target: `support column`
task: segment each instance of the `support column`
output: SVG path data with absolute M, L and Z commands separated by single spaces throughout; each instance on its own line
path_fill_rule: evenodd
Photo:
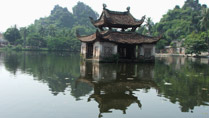
M 139 59 L 140 55 L 140 50 L 141 46 L 140 45 L 136 45 L 138 46 L 137 53 L 137 59 Z
M 135 45 L 134 48 L 134 59 L 137 59 L 137 45 Z
M 153 44 L 152 56 L 155 56 L 155 46 Z
M 82 58 L 86 59 L 87 49 L 87 44 L 82 42 L 81 47 L 81 52 Z
M 140 48 L 140 56 L 144 56 L 144 49 L 143 44 Z

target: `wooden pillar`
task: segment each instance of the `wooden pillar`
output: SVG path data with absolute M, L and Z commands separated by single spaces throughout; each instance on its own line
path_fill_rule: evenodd
M 137 51 L 138 57 L 136 58 L 139 58 L 141 54 L 141 45 L 138 45 L 138 50 L 137 48 L 138 53 Z
M 82 42 L 81 45 L 81 52 L 82 58 L 86 59 L 87 53 L 87 44 Z
M 135 58 L 137 59 L 139 54 L 138 52 L 139 48 L 138 50 L 139 46 L 137 44 L 135 47 Z
M 137 57 L 137 52 L 136 54 L 137 50 L 137 45 L 134 45 L 134 50 L 133 48 L 134 55 L 134 59 L 138 58 Z

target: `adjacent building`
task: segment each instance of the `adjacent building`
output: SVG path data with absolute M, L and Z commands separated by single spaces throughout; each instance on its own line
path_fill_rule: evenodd
M 9 42 L 6 40 L 4 38 L 2 33 L 0 33 L 0 47 L 4 47 L 4 46 L 8 45 Z
M 155 53 L 155 45 L 160 39 L 160 37 L 155 37 L 147 36 L 140 34 L 136 32 L 136 29 L 141 26 L 145 19 L 143 16 L 141 20 L 139 20 L 135 19 L 130 12 L 130 7 L 127 8 L 127 11 L 123 12 L 113 11 L 107 9 L 105 4 L 104 6 L 103 4 L 103 11 L 99 18 L 100 19 L 94 20 L 94 19 L 90 17 L 91 23 L 97 28 L 96 32 L 90 35 L 86 36 L 81 36 L 77 31 L 77 38 L 82 42 L 81 45 L 81 54 L 84 59 L 90 59 L 101 62 L 114 61 L 114 60 L 121 61 L 131 61 L 135 62 L 144 61 L 154 61 Z
M 164 49 L 161 49 L 160 52 L 161 53 L 176 54 L 180 54 L 185 55 L 186 50 L 184 46 L 183 48 L 183 44 L 182 46 L 184 39 L 180 40 L 175 40 L 171 41 L 170 45 L 171 44 L 170 46 L 165 46 Z

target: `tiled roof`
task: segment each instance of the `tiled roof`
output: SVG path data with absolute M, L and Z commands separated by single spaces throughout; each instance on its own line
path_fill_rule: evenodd
M 155 43 L 160 40 L 160 37 L 153 37 L 142 35 L 138 33 L 134 32 L 125 32 L 109 31 L 104 31 L 100 33 L 97 30 L 97 32 L 91 35 L 87 36 L 79 36 L 78 39 L 83 42 L 92 42 L 96 40 L 112 42 L 118 43 L 129 44 L 134 44 L 151 43 Z
M 91 18 L 91 20 L 94 26 L 97 27 L 101 27 L 99 26 L 106 27 L 110 27 L 125 28 L 134 27 L 138 27 L 144 22 L 144 18 L 140 19 L 142 20 L 137 20 L 131 15 L 130 11 L 121 12 L 111 11 L 107 9 L 104 9 L 99 19 L 95 21 Z

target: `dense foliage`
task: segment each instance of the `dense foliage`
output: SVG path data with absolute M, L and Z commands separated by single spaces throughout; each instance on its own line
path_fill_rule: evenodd
M 80 56 L 78 53 L 74 53 L 70 54 L 65 52 L 53 52 L 49 53 L 45 52 L 16 52 L 10 51 L 7 53 L 5 53 L 4 63 L 7 70 L 14 74 L 19 70 L 23 73 L 27 73 L 28 74 L 33 75 L 34 79 L 39 81 L 43 83 L 47 83 L 48 86 L 53 95 L 56 95 L 60 93 L 65 93 L 67 88 L 71 86 L 71 94 L 79 101 L 80 97 L 86 95 L 93 89 L 88 85 L 84 83 L 77 84 L 79 83 L 75 80 L 80 77 L 80 71 L 79 66 L 80 68 L 80 62 L 79 60 Z
M 209 76 L 208 69 L 208 64 L 204 64 L 204 62 L 197 58 L 195 62 L 193 58 L 187 58 L 171 57 L 165 58 L 161 58 L 161 60 L 157 60 L 156 64 L 155 65 L 155 76 L 154 81 L 158 84 L 159 88 L 159 96 L 162 96 L 168 98 L 170 102 L 175 103 L 173 104 L 178 103 L 182 112 L 188 112 L 192 111 L 198 106 L 202 106 L 207 105 L 209 98 L 207 97 L 208 91 L 205 91 L 205 88 L 209 89 L 209 85 L 208 87 L 209 82 L 208 78 Z M 166 85 L 165 82 L 170 83 L 172 83 L 172 85 Z M 163 64 L 166 63 L 166 65 Z
M 21 38 L 20 33 L 16 26 L 16 24 L 14 27 L 8 28 L 6 32 L 4 33 L 4 37 L 12 44 L 16 41 Z
M 207 51 L 208 47 L 207 43 L 206 42 L 209 37 L 209 33 L 202 32 L 201 34 L 197 34 L 193 32 L 192 34 L 191 32 L 191 34 L 187 36 L 187 40 L 185 42 L 185 47 L 187 48 L 186 53 L 193 54 L 193 53 L 197 54 L 201 54 L 201 52 Z
M 205 32 L 208 30 L 209 22 L 209 11 L 206 5 L 201 5 L 198 0 L 186 0 L 185 3 L 181 9 L 180 6 L 176 6 L 173 10 L 169 10 L 161 19 L 159 23 L 156 23 L 152 29 L 152 34 L 157 35 L 161 34 L 162 32 L 164 35 L 164 39 L 165 41 L 162 40 L 158 43 L 157 48 L 160 49 L 167 45 L 170 45 L 173 40 L 178 40 L 180 41 L 186 39 L 187 44 L 191 46 L 186 46 L 186 48 L 189 52 L 200 53 L 200 51 L 206 51 L 205 48 L 208 48 L 208 43 L 205 47 L 206 39 L 197 39 L 201 37 L 202 32 L 208 33 L 209 32 Z M 202 43 L 198 46 L 204 45 L 204 48 L 205 49 L 200 50 L 197 48 L 189 48 L 191 47 L 195 47 L 196 43 Z M 196 34 L 195 38 L 191 35 L 193 35 Z M 188 42 L 194 42 L 189 44 Z M 203 41 L 198 41 L 201 40 Z

